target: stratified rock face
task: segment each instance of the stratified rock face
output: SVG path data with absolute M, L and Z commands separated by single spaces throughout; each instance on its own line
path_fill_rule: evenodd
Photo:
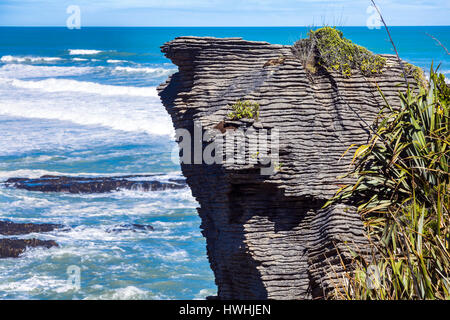
M 376 88 L 376 83 L 395 106 L 400 83 L 404 80 L 394 56 L 386 56 L 387 62 L 382 74 L 371 79 L 357 74 L 349 78 L 320 69 L 317 75 L 308 75 L 301 63 L 293 54 L 291 47 L 231 38 L 224 39 L 210 38 L 182 37 L 165 44 L 161 49 L 180 69 L 159 87 L 159 94 L 177 129 L 194 130 L 194 122 L 200 123 L 204 129 L 220 128 L 214 139 L 235 134 L 233 129 L 227 131 L 227 116 L 236 100 L 252 100 L 260 104 L 259 121 L 239 121 L 228 127 L 278 128 L 280 135 L 279 149 L 281 170 L 271 175 L 262 175 L 256 166 L 219 164 L 182 164 L 182 169 L 193 194 L 200 204 L 201 227 L 206 238 L 209 261 L 215 274 L 219 299 L 299 299 L 323 297 L 336 284 L 342 270 L 341 262 L 336 255 L 336 249 L 346 254 L 349 248 L 364 253 L 368 249 L 362 224 L 353 206 L 340 204 L 322 210 L 324 204 L 345 181 L 337 178 L 348 171 L 351 155 L 339 159 L 351 144 L 362 144 L 370 138 L 369 127 L 383 102 Z

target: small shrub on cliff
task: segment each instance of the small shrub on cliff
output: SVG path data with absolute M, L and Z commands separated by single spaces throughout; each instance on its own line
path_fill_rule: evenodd
M 233 111 L 228 114 L 228 117 L 232 120 L 239 120 L 244 118 L 253 119 L 257 120 L 259 116 L 259 107 L 260 107 L 258 103 L 246 100 L 247 101 L 241 101 L 239 100 L 231 106 L 233 110 Z
M 376 249 L 373 262 L 379 274 L 379 286 L 370 286 L 367 281 L 369 270 L 367 262 L 362 263 L 360 259 L 356 260 L 356 272 L 347 274 L 348 285 L 344 290 L 342 298 L 355 299 L 450 299 L 450 176 L 449 172 L 450 154 L 450 92 L 443 75 L 438 75 L 432 68 L 429 83 L 417 93 L 408 89 L 405 95 L 400 92 L 401 108 L 393 108 L 386 100 L 386 107 L 381 111 L 376 123 L 376 133 L 369 144 L 360 146 L 356 151 L 353 158 L 355 183 L 341 189 L 326 205 L 346 199 L 357 205 L 365 223 L 370 241 Z
M 422 69 L 421 68 L 408 63 L 403 64 L 405 68 L 405 72 L 407 76 L 412 76 L 415 80 L 419 87 L 426 88 L 428 82 L 424 73 Z
M 319 65 L 330 71 L 337 71 L 349 78 L 352 74 L 352 70 L 359 70 L 363 75 L 370 76 L 376 74 L 382 73 L 382 70 L 386 63 L 386 59 L 376 55 L 363 47 L 355 44 L 351 41 L 343 37 L 343 33 L 335 28 L 328 27 L 324 27 L 315 31 L 311 30 L 308 34 L 308 38 L 297 41 L 293 47 L 294 52 L 303 62 L 305 69 L 312 73 L 316 73 L 316 66 Z

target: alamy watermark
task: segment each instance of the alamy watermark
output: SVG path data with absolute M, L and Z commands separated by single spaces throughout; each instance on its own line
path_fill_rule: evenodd
M 81 10 L 79 6 L 77 5 L 71 5 L 67 7 L 66 12 L 66 13 L 71 15 L 66 19 L 66 25 L 68 29 L 81 29 Z
M 247 166 L 250 168 L 259 168 L 261 175 L 271 175 L 281 170 L 281 165 L 279 161 L 279 131 L 277 128 L 265 129 L 256 129 L 253 127 L 246 128 L 212 129 L 205 130 L 197 121 L 191 130 L 181 128 L 175 131 L 176 140 L 179 144 L 172 152 L 172 162 L 184 164 L 205 165 L 222 164 L 229 167 L 234 165 Z
M 369 265 L 366 271 L 366 284 L 367 288 L 372 290 L 380 288 L 381 284 L 380 270 L 379 270 L 378 266 L 374 265 Z
M 382 25 L 381 18 L 377 10 L 373 5 L 369 5 L 366 10 L 366 12 L 369 16 L 366 21 L 366 25 L 369 29 L 373 30 L 374 29 L 380 29 Z
M 77 291 L 81 290 L 81 270 L 80 266 L 72 265 L 67 268 L 68 279 L 67 277 L 67 287 L 72 290 Z

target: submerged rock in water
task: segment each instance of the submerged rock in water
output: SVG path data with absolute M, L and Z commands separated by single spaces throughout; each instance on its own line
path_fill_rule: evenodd
M 32 191 L 53 192 L 84 193 L 102 193 L 120 190 L 121 189 L 145 191 L 155 191 L 175 189 L 181 189 L 186 187 L 186 183 L 184 179 L 169 179 L 165 182 L 148 179 L 155 175 L 134 175 L 114 177 L 81 177 L 59 176 L 45 175 L 37 179 L 21 178 L 10 178 L 5 183 L 6 186 Z
M 44 248 L 58 247 L 58 245 L 55 241 L 51 240 L 41 240 L 32 238 L 34 239 L 0 239 L 0 258 L 17 258 L 21 254 L 29 247 L 46 247 Z
M 133 224 L 120 224 L 107 229 L 106 231 L 110 233 L 115 232 L 134 231 L 132 232 L 143 231 L 153 231 L 154 229 L 151 225 Z
M 64 227 L 62 225 L 54 224 L 45 224 L 23 223 L 17 223 L 6 221 L 0 221 L 0 235 L 22 235 L 32 233 L 36 233 L 49 232 L 55 229 Z

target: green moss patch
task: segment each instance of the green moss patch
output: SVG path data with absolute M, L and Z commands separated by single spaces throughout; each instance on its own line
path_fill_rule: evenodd
M 415 80 L 416 81 L 418 86 L 424 88 L 428 87 L 428 82 L 425 75 L 424 71 L 419 67 L 413 65 L 409 63 L 404 63 L 405 72 L 408 76 L 412 76 Z
M 293 49 L 296 56 L 302 60 L 306 69 L 311 73 L 315 73 L 318 65 L 329 71 L 335 71 L 339 72 L 346 77 L 351 77 L 353 70 L 359 70 L 364 76 L 370 76 L 382 73 L 382 71 L 386 63 L 386 59 L 374 54 L 365 48 L 355 44 L 351 41 L 343 37 L 343 33 L 335 28 L 329 27 L 323 27 L 315 31 L 311 30 L 308 34 L 308 38 L 299 40 L 294 44 Z
M 253 119 L 257 120 L 259 116 L 259 107 L 260 107 L 258 103 L 246 100 L 247 101 L 241 101 L 239 100 L 231 106 L 233 110 L 233 111 L 228 114 L 229 119 L 234 120 L 239 120 L 244 118 Z

